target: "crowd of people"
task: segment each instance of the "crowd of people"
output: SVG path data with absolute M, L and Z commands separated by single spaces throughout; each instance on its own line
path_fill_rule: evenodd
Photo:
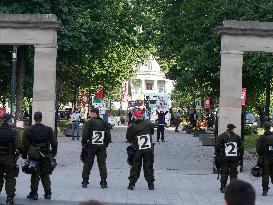
M 43 113 L 39 112 L 34 112 L 34 119 L 35 123 L 31 126 L 24 130 L 22 141 L 17 133 L 10 125 L 12 116 L 8 114 L 3 115 L 2 126 L 0 126 L 0 187 L 2 188 L 5 179 L 6 183 L 5 187 L 7 196 L 6 203 L 8 205 L 14 204 L 16 177 L 18 170 L 16 163 L 19 156 L 26 160 L 22 169 L 26 174 L 31 174 L 31 191 L 26 197 L 33 200 L 38 200 L 38 187 L 40 179 L 44 188 L 44 199 L 51 199 L 51 185 L 50 176 L 56 165 L 55 159 L 57 152 L 58 143 L 51 128 L 42 124 Z M 220 183 L 221 181 L 220 191 L 225 194 L 226 205 L 237 205 L 241 204 L 250 205 L 254 205 L 255 197 L 255 191 L 248 183 L 237 180 L 238 174 L 237 168 L 243 156 L 244 148 L 241 138 L 233 130 L 237 127 L 232 124 L 228 124 L 225 132 L 219 135 L 215 145 L 216 163 L 221 176 Z M 129 146 L 128 161 L 130 157 L 130 169 L 128 190 L 133 190 L 140 175 L 141 168 L 143 165 L 144 175 L 147 182 L 149 190 L 155 190 L 154 165 L 154 144 L 152 138 L 154 131 L 154 125 L 145 116 L 145 110 L 141 109 L 135 109 L 129 121 L 126 136 L 127 142 L 131 144 Z M 107 148 L 111 140 L 111 133 L 107 117 L 101 118 L 97 108 L 92 108 L 87 121 L 84 126 L 81 140 L 82 146 L 81 159 L 83 163 L 82 180 L 81 184 L 83 188 L 87 188 L 89 181 L 89 176 L 93 167 L 93 163 L 96 156 L 101 179 L 100 184 L 102 189 L 108 189 L 106 160 L 107 156 Z M 265 133 L 257 140 L 257 152 L 259 156 L 258 165 L 261 169 L 263 196 L 267 196 L 269 188 L 269 178 L 273 184 L 273 133 L 270 131 L 271 123 L 264 123 Z M 167 111 L 157 110 L 157 142 L 161 141 L 165 142 L 164 134 L 165 124 L 165 116 L 168 112 Z M 76 109 L 71 115 L 71 119 L 73 130 L 72 140 L 81 138 L 77 130 L 81 117 Z M 250 199 L 243 202 L 237 198 L 239 192 Z M 176 116 L 177 122 L 182 117 L 178 111 Z M 230 178 L 230 184 L 228 184 L 228 178 Z M 242 185 L 243 189 L 239 188 Z

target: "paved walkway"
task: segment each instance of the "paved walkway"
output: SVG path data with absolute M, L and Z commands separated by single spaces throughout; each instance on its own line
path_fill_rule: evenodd
M 81 180 L 82 163 L 79 158 L 81 147 L 79 141 L 72 141 L 68 138 L 61 136 L 57 139 L 59 140 L 58 166 L 52 176 L 53 200 L 49 201 L 42 199 L 38 201 L 32 201 L 25 198 L 29 191 L 30 180 L 30 176 L 21 172 L 17 182 L 16 200 L 17 204 L 37 204 L 41 205 L 52 204 L 60 205 L 64 204 L 69 205 L 78 205 L 80 201 L 91 199 L 96 199 L 114 205 L 135 205 L 139 204 L 146 205 L 154 204 L 161 205 L 220 205 L 224 204 L 223 197 L 219 190 L 219 181 L 216 180 L 217 175 L 212 174 L 212 162 L 213 147 L 203 147 L 197 137 L 180 132 L 181 133 L 175 133 L 172 128 L 166 131 L 166 143 L 156 143 L 155 150 L 155 191 L 149 191 L 142 172 L 134 191 L 130 191 L 126 189 L 128 185 L 129 166 L 126 162 L 127 157 L 126 153 L 125 132 L 125 128 L 119 127 L 113 130 L 112 135 L 113 143 L 109 145 L 107 162 L 108 172 L 108 189 L 102 190 L 99 185 L 100 179 L 97 164 L 95 162 L 90 178 L 90 184 L 86 190 L 81 187 Z M 257 202 L 258 205 L 267 205 L 272 204 L 273 198 L 273 193 L 271 190 L 268 197 L 262 197 L 261 192 L 260 181 L 252 184 L 256 187 L 258 197 Z M 245 162 L 246 172 L 240 173 L 239 178 L 249 181 L 248 171 L 255 162 L 255 158 L 247 154 Z M 5 201 L 5 195 L 0 195 L 0 204 Z M 41 185 L 38 196 L 42 198 L 43 194 Z

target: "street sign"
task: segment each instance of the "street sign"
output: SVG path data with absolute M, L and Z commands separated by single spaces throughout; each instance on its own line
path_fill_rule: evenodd
M 241 100 L 241 104 L 242 106 L 246 106 L 246 88 L 242 88 Z
M 0 108 L 0 118 L 2 118 L 2 117 L 6 112 L 5 108 Z

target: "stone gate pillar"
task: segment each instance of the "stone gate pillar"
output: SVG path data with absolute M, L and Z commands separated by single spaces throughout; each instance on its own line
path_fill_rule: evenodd
M 232 50 L 221 51 L 221 64 L 220 79 L 221 77 L 220 86 L 220 90 L 219 125 L 219 134 L 225 131 L 227 124 L 231 123 L 236 126 L 235 133 L 241 135 L 241 112 L 242 108 L 241 103 L 242 78 L 242 74 L 243 56 L 244 52 L 240 51 Z
M 56 69 L 57 45 L 35 45 L 34 66 L 34 73 L 33 96 L 33 105 L 32 112 L 40 111 L 44 113 L 43 119 L 43 123 L 48 126 L 54 128 L 55 122 L 55 96 L 56 74 Z

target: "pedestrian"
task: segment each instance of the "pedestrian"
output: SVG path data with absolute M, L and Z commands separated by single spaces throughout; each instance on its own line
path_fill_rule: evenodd
M 270 130 L 271 126 L 271 123 L 270 122 L 266 122 L 264 125 L 264 129 L 265 129 L 264 135 L 263 135 L 257 139 L 256 148 L 257 153 L 258 153 L 263 172 L 262 177 L 262 185 L 263 191 L 262 195 L 267 197 L 267 193 L 269 189 L 269 178 L 271 178 L 271 182 L 273 183 L 273 134 Z
M 16 164 L 16 163 L 18 156 L 16 153 L 17 149 L 21 154 L 22 152 L 22 142 L 20 137 L 16 131 L 14 130 L 16 129 L 11 128 L 11 121 L 12 115 L 8 114 L 4 114 L 2 118 L 2 126 L 0 126 L 0 186 L 1 192 L 5 179 L 5 189 L 7 196 L 6 201 L 6 205 L 10 205 L 14 204 L 14 199 L 16 188 L 15 190 L 16 182 L 16 178 L 14 178 L 18 175 L 19 169 Z
M 161 136 L 161 141 L 164 142 L 165 142 L 164 136 L 165 124 L 166 124 L 165 120 L 165 116 L 168 112 L 169 111 L 163 112 L 165 111 L 160 111 L 156 110 L 156 112 L 158 116 L 157 125 L 158 123 L 157 130 L 157 142 L 159 142 L 160 138 L 160 134 Z
M 25 159 L 27 158 L 35 160 L 37 163 L 37 171 L 31 175 L 31 192 L 26 197 L 33 200 L 38 200 L 38 188 L 40 179 L 41 179 L 45 194 L 44 195 L 44 199 L 50 200 L 52 192 L 51 188 L 50 171 L 49 171 L 51 164 L 51 159 L 56 157 L 58 144 L 57 140 L 54 136 L 52 128 L 47 126 L 42 123 L 43 114 L 38 111 L 34 113 L 34 118 L 35 124 L 29 127 L 24 131 L 23 136 L 23 158 Z
M 179 132 L 178 127 L 179 127 L 181 116 L 180 111 L 179 109 L 175 115 L 175 132 Z
M 72 131 L 72 139 L 74 142 L 75 136 L 75 131 L 76 133 L 77 140 L 79 140 L 80 132 L 79 134 L 80 130 L 79 132 L 79 126 L 81 118 L 81 114 L 80 113 L 76 108 L 73 113 L 71 115 Z
M 252 185 L 244 181 L 240 180 L 233 180 L 226 188 L 225 196 L 224 197 L 225 201 L 225 205 L 255 205 L 256 196 L 255 191 Z
M 106 113 L 101 116 L 103 116 L 103 120 L 105 123 L 109 133 L 110 134 L 109 143 L 112 143 L 111 134 L 111 124 L 109 122 L 111 113 L 110 115 L 110 113 L 107 109 L 105 112 Z
M 232 124 L 228 124 L 226 132 L 222 133 L 218 138 L 215 147 L 215 154 L 217 158 L 221 159 L 220 171 L 221 179 L 220 178 L 221 185 L 220 189 L 222 193 L 225 193 L 226 183 L 227 185 L 228 176 L 230 176 L 230 181 L 237 179 L 238 172 L 237 169 L 242 158 L 244 151 L 243 144 L 241 139 L 238 135 L 234 133 L 234 128 L 236 128 L 236 126 Z
M 89 177 L 94 161 L 95 156 L 97 156 L 98 165 L 100 173 L 101 180 L 100 182 L 101 188 L 108 188 L 107 181 L 106 182 L 107 177 L 107 173 L 106 162 L 107 154 L 106 149 L 108 146 L 110 139 L 110 134 L 106 124 L 99 116 L 99 111 L 97 108 L 93 108 L 90 113 L 91 118 L 86 124 L 84 127 L 83 131 L 82 140 L 82 146 L 88 146 L 90 149 L 88 155 L 84 161 L 83 169 L 82 174 L 83 181 L 82 182 L 82 187 L 86 189 L 89 182 Z
M 154 149 L 152 141 L 152 136 L 154 133 L 154 128 L 152 124 L 148 122 L 143 120 L 143 112 L 139 110 L 134 112 L 135 120 L 136 118 L 135 124 L 128 128 L 126 135 L 127 140 L 131 143 L 134 149 L 136 150 L 134 155 L 133 162 L 130 172 L 128 190 L 134 190 L 135 184 L 139 178 L 142 164 L 143 159 L 143 164 L 144 176 L 147 182 L 148 182 L 148 186 L 149 190 L 154 190 L 154 171 L 153 167 L 154 159 Z

